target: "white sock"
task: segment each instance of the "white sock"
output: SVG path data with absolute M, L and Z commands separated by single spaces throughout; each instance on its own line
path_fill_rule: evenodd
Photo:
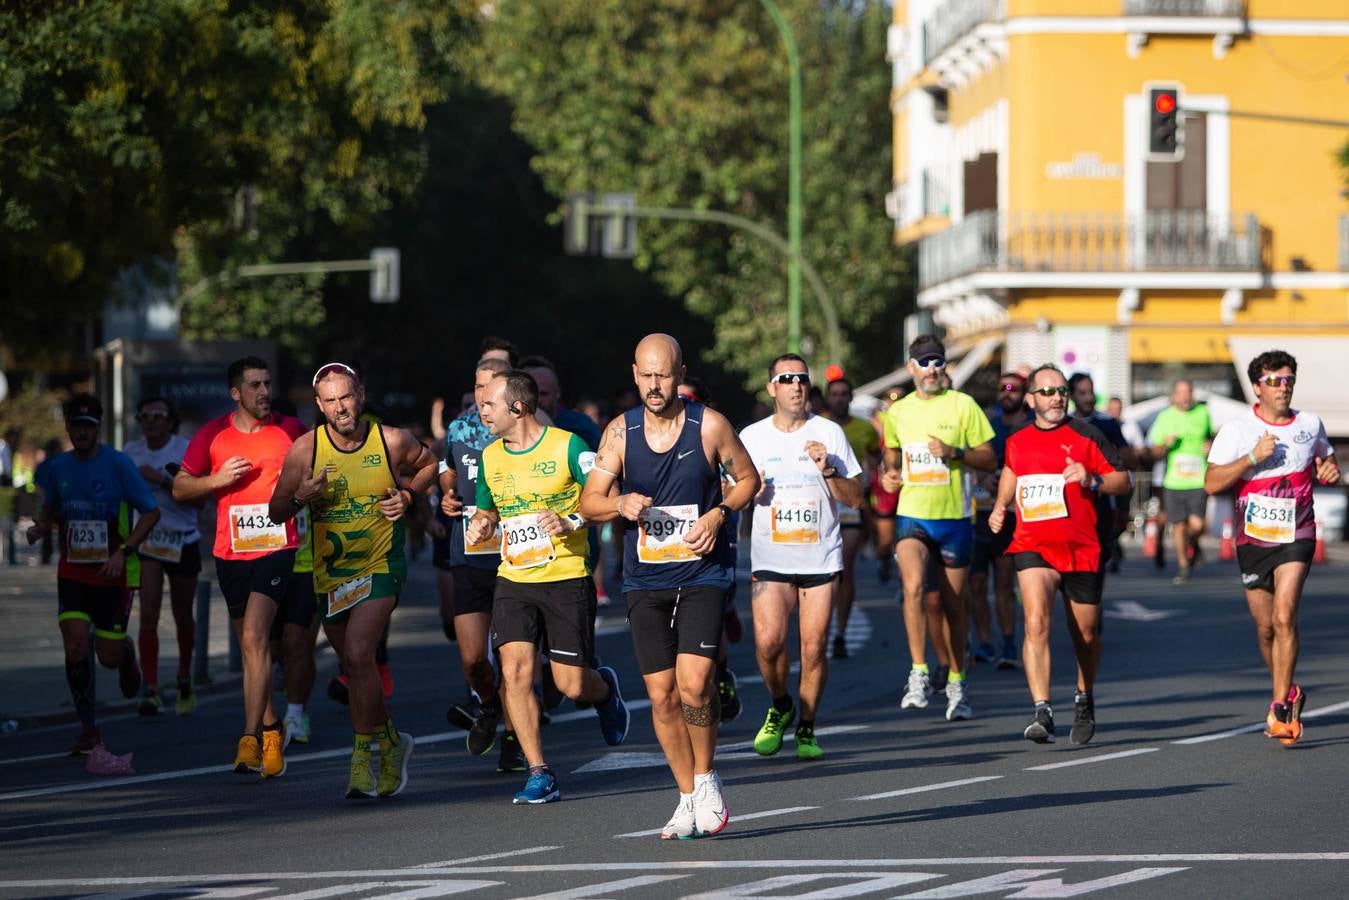
M 295 703 L 287 703 L 286 711 L 284 717 L 286 719 L 300 719 L 304 711 L 304 705 Z

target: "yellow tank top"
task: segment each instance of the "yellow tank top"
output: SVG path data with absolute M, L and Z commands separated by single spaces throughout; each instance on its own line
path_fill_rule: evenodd
M 365 442 L 355 450 L 343 451 L 332 445 L 326 424 L 315 429 L 313 475 L 327 468 L 327 485 L 324 495 L 310 504 L 315 591 L 321 593 L 328 592 L 351 580 L 375 574 L 406 575 L 403 521 L 389 522 L 377 506 L 397 484 L 380 424 L 370 424 Z

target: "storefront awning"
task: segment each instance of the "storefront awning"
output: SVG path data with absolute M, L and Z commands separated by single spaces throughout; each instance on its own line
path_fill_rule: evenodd
M 1342 336 L 1311 337 L 1270 334 L 1242 335 L 1227 337 L 1234 366 L 1248 403 L 1254 403 L 1254 397 L 1247 373 L 1247 366 L 1254 357 L 1273 348 L 1285 351 L 1297 358 L 1299 378 L 1294 395 L 1294 407 L 1316 413 L 1323 421 L 1330 437 L 1349 438 L 1349 341 Z

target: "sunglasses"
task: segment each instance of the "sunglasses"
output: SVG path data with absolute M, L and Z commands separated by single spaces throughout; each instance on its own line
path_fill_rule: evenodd
M 1268 375 L 1257 379 L 1256 384 L 1271 388 L 1278 387 L 1283 387 L 1292 388 L 1296 382 L 1296 375 Z
M 1062 397 L 1066 397 L 1069 393 L 1069 388 L 1065 386 L 1057 386 L 1053 387 L 1044 387 L 1032 390 L 1029 392 L 1044 397 L 1051 397 L 1056 395 Z
M 163 411 L 145 411 L 138 414 L 138 418 L 143 421 L 149 421 L 159 419 L 170 419 L 170 414 Z
M 810 374 L 803 372 L 785 372 L 775 375 L 771 380 L 772 383 L 783 384 L 810 384 Z
M 921 368 L 928 369 L 938 369 L 945 368 L 947 363 L 945 358 L 940 356 L 929 356 L 916 360 L 916 364 Z
M 1024 385 L 1017 383 L 1004 383 L 1000 385 L 1001 391 L 1005 393 L 1019 392 L 1023 392 L 1025 389 Z
M 339 362 L 326 363 L 318 369 L 313 377 L 312 386 L 316 387 L 320 380 L 327 375 L 334 372 L 338 372 L 349 376 L 355 381 L 360 381 L 354 369 L 347 365 Z

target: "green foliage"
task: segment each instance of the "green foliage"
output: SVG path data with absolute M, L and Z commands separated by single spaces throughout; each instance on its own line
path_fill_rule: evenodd
M 781 39 L 761 4 L 726 0 L 557 0 L 547 3 L 502 0 L 485 30 L 479 71 L 485 83 L 511 99 L 516 127 L 538 151 L 532 165 L 553 195 L 590 190 L 631 190 L 641 205 L 714 209 L 737 213 L 786 231 L 789 68 Z M 890 173 L 889 72 L 883 61 L 889 8 L 873 0 L 791 0 L 782 4 L 800 47 L 803 72 L 804 253 L 818 268 L 838 308 L 851 362 L 863 368 L 880 369 L 891 362 L 905 282 L 882 205 Z M 713 225 L 641 221 L 637 267 L 651 270 L 667 291 L 716 324 L 711 357 L 745 374 L 746 384 L 761 385 L 766 362 L 785 348 L 786 263 L 778 251 L 747 235 Z M 803 332 L 817 347 L 812 362 L 823 364 L 823 321 L 808 289 L 803 292 Z

